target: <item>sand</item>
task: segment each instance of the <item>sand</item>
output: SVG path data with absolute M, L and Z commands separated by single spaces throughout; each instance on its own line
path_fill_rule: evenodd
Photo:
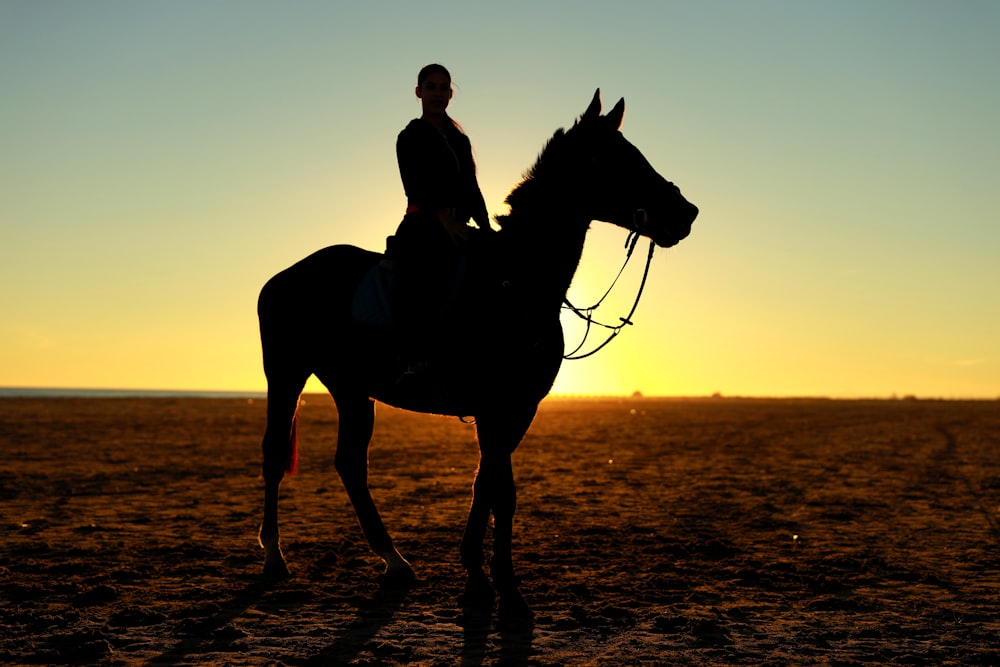
M 502 633 L 491 616 L 465 614 L 456 600 L 464 584 L 457 551 L 477 458 L 472 427 L 450 418 L 415 415 L 379 406 L 370 484 L 390 531 L 421 577 L 417 586 L 403 593 L 380 589 L 380 561 L 369 552 L 332 465 L 337 417 L 330 398 L 309 395 L 301 412 L 302 472 L 284 483 L 280 526 L 292 579 L 270 583 L 259 578 L 262 554 L 256 542 L 262 490 L 258 456 L 266 403 L 239 399 L 0 399 L 0 526 L 0 663 L 138 665 L 715 665 L 1000 664 L 1000 402 L 691 400 L 547 401 L 514 459 L 519 491 L 514 557 L 537 620 L 532 632 Z

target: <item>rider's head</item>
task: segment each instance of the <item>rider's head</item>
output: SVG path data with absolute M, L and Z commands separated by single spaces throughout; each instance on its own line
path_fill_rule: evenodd
M 422 68 L 418 74 L 417 83 L 415 94 L 420 99 L 424 115 L 440 117 L 444 115 L 452 97 L 451 76 L 448 70 L 440 64 L 429 64 Z

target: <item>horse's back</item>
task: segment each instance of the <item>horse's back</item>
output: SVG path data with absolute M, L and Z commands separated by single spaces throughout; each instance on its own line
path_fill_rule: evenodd
M 368 267 L 378 261 L 380 254 L 349 245 L 336 245 L 321 249 L 273 276 L 262 288 L 258 300 L 258 314 L 263 347 L 284 347 L 293 341 L 329 344 L 330 331 L 342 327 L 351 318 L 350 307 L 354 291 Z
M 258 309 L 260 313 L 275 302 L 296 306 L 303 305 L 316 306 L 318 298 L 331 304 L 341 302 L 350 297 L 364 274 L 379 258 L 380 254 L 350 245 L 332 245 L 317 251 L 280 272 L 267 281 L 260 293 Z

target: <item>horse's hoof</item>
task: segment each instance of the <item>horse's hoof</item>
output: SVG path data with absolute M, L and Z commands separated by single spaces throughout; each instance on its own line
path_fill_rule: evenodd
M 520 592 L 516 590 L 500 597 L 498 609 L 498 621 L 500 629 L 506 632 L 522 632 L 534 628 L 534 614 L 531 610 L 526 600 Z
M 489 579 L 482 570 L 470 572 L 464 591 L 459 597 L 459 601 L 464 609 L 491 612 L 494 606 L 496 598 L 496 593 Z
M 262 574 L 265 579 L 270 580 L 278 580 L 285 579 L 290 577 L 290 573 L 284 560 L 279 560 L 275 561 L 265 562 Z

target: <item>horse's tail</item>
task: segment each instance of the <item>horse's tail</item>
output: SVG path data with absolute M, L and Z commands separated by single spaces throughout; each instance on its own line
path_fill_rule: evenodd
M 298 426 L 298 410 L 297 407 L 292 419 L 289 437 L 288 457 L 286 463 L 286 472 L 291 475 L 298 473 L 299 463 Z

